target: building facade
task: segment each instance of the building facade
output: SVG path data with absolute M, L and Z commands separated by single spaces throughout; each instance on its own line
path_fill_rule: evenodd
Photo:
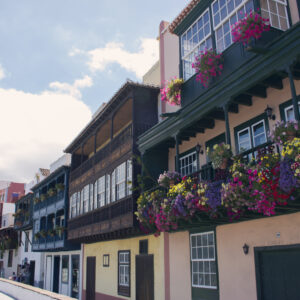
M 69 174 L 70 170 L 69 163 L 69 156 L 65 155 L 50 166 L 50 174 L 44 179 L 32 187 L 33 197 L 33 211 L 32 252 L 42 252 L 44 255 L 43 266 L 44 272 L 43 281 L 43 285 L 45 289 L 58 293 L 78 298 L 80 293 L 80 245 L 75 243 L 70 243 L 67 238 L 68 234 L 67 230 L 69 211 Z
M 180 110 L 173 114 L 141 136 L 138 143 L 145 167 L 154 179 L 166 170 L 177 171 L 183 176 L 197 175 L 202 182 L 213 182 L 218 180 L 205 148 L 224 142 L 230 145 L 233 153 L 245 158 L 255 158 L 259 149 L 266 149 L 271 143 L 268 132 L 277 121 L 299 120 L 300 81 L 299 64 L 300 45 L 299 8 L 296 1 L 283 2 L 269 1 L 192 1 L 167 28 L 179 37 L 180 75 L 185 80 L 181 90 L 182 96 L 182 105 Z M 295 299 L 299 298 L 294 278 L 300 278 L 297 263 L 300 253 L 298 228 L 300 218 L 299 207 L 288 199 L 290 207 L 285 210 L 278 208 L 276 216 L 260 218 L 259 214 L 235 222 L 227 220 L 214 220 L 200 216 L 195 220 L 180 226 L 177 231 L 172 230 L 164 234 L 166 254 L 164 259 L 165 279 L 165 300 L 198 299 Z M 248 48 L 239 43 L 234 43 L 230 28 L 240 17 L 240 10 L 244 13 L 260 8 L 262 16 L 270 19 L 271 30 L 264 33 L 252 48 Z M 192 65 L 195 56 L 200 51 L 211 47 L 223 55 L 223 74 L 213 78 L 206 89 L 198 82 Z
M 121 87 L 106 105 L 91 121 L 65 151 L 72 154 L 72 160 L 70 178 L 70 206 L 68 228 L 68 240 L 82 242 L 83 254 L 82 266 L 83 274 L 83 288 L 82 299 L 97 299 L 101 298 L 118 299 L 125 297 L 134 299 L 137 292 L 136 280 L 142 280 L 146 276 L 141 270 L 144 263 L 149 264 L 149 281 L 143 280 L 142 286 L 149 283 L 153 290 L 153 276 L 158 279 L 161 275 L 159 263 L 162 257 L 159 248 L 155 247 L 159 240 L 152 239 L 151 244 L 144 240 L 140 231 L 134 213 L 136 209 L 138 178 L 140 173 L 139 154 L 136 143 L 138 136 L 157 123 L 157 99 L 159 88 L 151 85 L 139 84 L 129 81 Z M 136 261 L 140 269 L 138 277 L 134 277 Z

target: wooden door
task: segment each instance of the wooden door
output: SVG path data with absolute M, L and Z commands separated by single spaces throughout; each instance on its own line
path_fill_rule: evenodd
M 96 257 L 87 257 L 87 261 L 86 278 L 86 299 L 89 300 L 95 300 L 95 271 L 96 261 Z
M 154 268 L 153 255 L 137 255 L 136 258 L 136 300 L 154 300 Z
M 256 252 L 256 272 L 257 278 L 258 300 L 300 300 L 300 248 L 281 249 L 275 250 L 274 248 L 270 248 L 270 250 L 260 251 Z

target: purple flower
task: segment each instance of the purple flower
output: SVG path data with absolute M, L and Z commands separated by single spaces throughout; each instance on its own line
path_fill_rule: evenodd
M 223 180 L 218 180 L 220 181 L 215 181 L 207 184 L 207 188 L 205 192 L 205 196 L 208 200 L 207 199 L 207 203 L 214 211 L 218 208 L 217 207 L 221 205 L 221 191 Z
M 294 175 L 292 170 L 291 167 L 292 162 L 290 160 L 286 159 L 280 163 L 280 172 L 279 185 L 282 190 L 287 193 L 290 193 L 293 189 L 297 187 L 297 180 Z

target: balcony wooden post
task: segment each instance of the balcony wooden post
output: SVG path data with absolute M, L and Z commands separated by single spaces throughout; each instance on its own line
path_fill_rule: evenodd
M 300 121 L 299 106 L 298 104 L 296 91 L 294 81 L 292 72 L 290 64 L 286 69 L 286 70 L 288 74 L 290 86 L 292 96 L 292 100 L 294 111 L 295 120 L 299 122 Z
M 111 118 L 111 141 L 113 139 L 114 125 L 113 124 L 114 116 L 112 113 Z
M 180 173 L 179 157 L 179 132 L 174 136 L 175 142 L 176 155 L 175 166 L 175 170 L 176 172 Z
M 225 119 L 226 136 L 226 144 L 230 145 L 231 146 L 230 129 L 229 125 L 228 108 L 229 104 L 228 102 L 224 104 L 223 107 Z

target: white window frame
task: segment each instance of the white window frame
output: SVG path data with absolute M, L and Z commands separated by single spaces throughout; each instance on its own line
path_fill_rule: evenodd
M 89 210 L 89 196 L 90 188 L 88 183 L 86 186 L 85 185 L 82 191 L 82 207 L 83 205 L 82 209 L 82 213 L 87 213 Z
M 104 175 L 99 178 L 98 177 L 97 184 L 97 208 L 102 207 L 106 205 L 105 192 L 106 194 L 106 176 Z
M 288 120 L 287 115 L 287 111 L 291 109 L 294 116 L 294 109 L 293 105 L 291 105 L 289 106 L 285 108 L 284 107 L 284 111 L 285 121 L 295 121 L 295 118 L 291 119 L 293 120 Z M 300 111 L 300 102 L 298 101 L 299 113 Z
M 242 0 L 242 1 L 238 6 L 234 8 L 234 10 L 230 13 L 221 21 L 220 21 L 218 25 L 215 25 L 214 17 L 215 15 L 213 9 L 213 4 L 220 0 L 214 0 L 211 5 L 212 19 L 213 25 L 213 29 L 215 33 L 215 37 L 216 47 L 217 52 L 222 52 L 232 45 L 233 43 L 230 25 L 233 25 L 229 23 L 229 28 L 231 43 L 226 48 L 224 43 L 224 49 L 218 49 L 217 30 L 222 26 L 235 14 L 236 14 L 237 18 L 237 22 L 239 19 L 238 17 L 240 9 L 243 8 L 244 12 L 246 12 L 246 9 L 245 9 L 247 2 L 255 1 L 253 0 Z M 219 12 L 221 11 L 219 7 L 218 13 Z M 227 6 L 227 3 L 224 5 Z M 224 1 L 227 2 L 227 0 Z M 225 35 L 221 36 L 224 37 L 224 36 Z
M 191 70 L 191 74 L 187 75 L 186 74 L 184 64 L 185 66 L 185 61 L 189 62 L 188 61 L 189 56 L 193 54 L 194 52 L 195 56 L 200 53 L 199 49 L 197 54 L 196 50 L 210 38 L 212 39 L 211 20 L 210 12 L 209 11 L 209 6 L 186 31 L 180 36 L 181 44 L 181 56 L 183 72 L 183 78 L 186 80 L 190 78 L 195 72 L 190 65 Z M 189 30 L 192 30 L 193 26 L 198 23 L 198 21 L 207 13 L 208 13 L 209 19 L 208 23 L 209 25 L 209 33 L 206 37 L 204 32 L 204 34 L 203 38 L 192 48 L 186 53 L 185 54 L 183 48 L 184 50 L 183 37 L 186 36 L 187 38 L 187 34 Z M 194 59 L 189 63 L 191 64 L 196 60 Z M 199 32 L 198 29 L 196 34 L 200 33 Z M 203 25 L 203 29 L 204 31 L 204 27 Z M 193 34 L 192 32 L 192 36 L 193 38 Z
M 119 200 L 125 197 L 126 197 L 126 161 L 125 161 L 116 168 L 116 182 L 116 200 Z
M 213 231 L 207 231 L 209 232 L 204 232 L 192 234 L 190 236 L 190 251 L 191 271 L 191 279 L 192 287 L 199 288 L 203 288 L 216 290 L 218 288 L 217 275 L 217 268 L 216 253 L 216 249 L 215 232 Z M 216 278 L 216 286 L 201 285 L 197 285 L 193 283 L 193 262 L 204 262 L 202 263 L 209 262 L 214 262 L 215 264 L 215 273 L 212 272 L 208 272 L 210 273 L 205 272 L 205 268 L 203 264 L 203 275 L 204 274 L 215 274 Z M 192 253 L 193 248 L 195 248 L 195 247 L 192 247 L 192 237 L 203 236 L 203 235 L 207 235 L 209 234 L 213 234 L 213 245 L 206 244 L 208 245 L 206 246 L 201 245 L 202 249 L 205 247 L 209 248 L 209 247 L 213 246 L 214 250 L 214 258 L 193 258 Z M 209 255 L 209 249 L 207 249 L 208 253 Z M 196 247 L 197 252 L 198 247 Z M 201 272 L 196 272 L 199 273 Z
M 197 172 L 197 154 L 196 150 L 192 152 L 181 157 L 179 157 L 179 167 L 181 176 L 185 176 L 191 174 L 195 172 Z M 193 163 L 191 164 L 185 165 L 183 168 L 182 163 L 183 161 L 184 163 L 184 159 L 189 157 L 195 155 L 196 159 Z M 193 170 L 192 171 L 191 173 L 184 173 L 181 171 L 187 167 L 187 166 L 189 167 L 191 165 Z M 196 163 L 195 170 L 194 169 L 193 165 L 194 162 Z
M 249 134 L 250 149 L 249 147 L 249 149 L 245 149 L 245 151 L 249 150 L 253 148 L 252 146 L 251 137 L 250 127 L 248 127 L 250 126 L 246 127 L 237 132 L 238 144 L 238 149 L 239 153 L 241 150 L 241 146 L 240 148 L 241 142 L 240 144 L 239 134 L 242 132 L 247 130 Z
M 133 172 L 132 165 L 132 160 L 127 160 L 126 167 L 126 187 L 127 193 L 125 194 L 130 195 L 132 194 L 132 170 Z
M 105 200 L 106 204 L 109 204 L 111 201 L 111 176 L 110 174 L 106 174 L 106 181 L 105 186 L 106 184 L 105 190 L 106 188 Z
M 118 256 L 118 263 L 119 273 L 118 284 L 119 286 L 130 287 L 130 251 L 128 250 L 124 250 L 126 251 L 119 251 Z M 125 282 L 126 274 L 128 277 L 128 283 Z M 121 270 L 124 270 L 124 273 L 122 274 Z M 126 256 L 129 259 L 127 260 L 126 261 Z M 121 259 L 122 257 L 123 259 L 123 260 Z
M 254 127 L 259 124 L 262 123 L 263 123 L 264 127 L 264 131 L 265 141 L 263 144 L 267 142 L 267 138 L 266 127 L 265 120 L 263 119 L 251 125 L 252 139 L 252 148 L 254 148 L 260 145 L 255 145 L 255 141 L 254 137 L 255 139 L 254 132 Z
M 268 10 L 263 9 L 261 3 L 260 4 L 261 8 L 261 12 L 266 12 L 264 13 L 268 14 L 268 18 L 272 27 L 277 28 L 281 30 L 285 30 L 289 29 L 290 25 L 289 22 L 289 18 L 287 8 L 287 1 L 283 0 L 284 1 L 276 0 L 266 0 L 267 2 Z M 287 27 L 286 29 L 282 29 L 280 23 L 281 25 L 279 17 L 286 19 L 287 23 Z M 270 1 L 271 1 L 275 2 L 276 6 L 276 12 L 278 13 L 274 14 L 272 11 L 271 13 L 270 5 Z M 279 13 L 278 4 L 284 6 L 285 16 L 285 17 L 279 15 Z M 274 15 L 278 17 L 279 22 L 279 27 L 274 25 L 272 19 L 271 15 Z

